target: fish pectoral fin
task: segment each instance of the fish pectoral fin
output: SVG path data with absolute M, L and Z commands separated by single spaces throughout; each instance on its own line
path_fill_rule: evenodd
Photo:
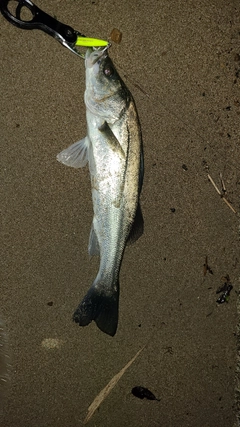
M 143 234 L 144 228 L 144 222 L 142 213 L 141 208 L 139 203 L 136 211 L 135 218 L 130 231 L 127 242 L 127 245 L 130 245 L 137 241 L 141 236 Z
M 126 157 L 126 156 L 122 147 L 118 140 L 112 131 L 110 127 L 106 121 L 104 121 L 104 122 L 102 125 L 98 127 L 98 129 L 105 137 L 107 143 L 111 148 L 111 149 L 119 154 L 124 160 Z
M 88 161 L 88 150 L 90 142 L 90 141 L 87 135 L 86 137 L 79 141 L 78 141 L 67 148 L 65 149 L 57 155 L 57 160 L 62 163 L 68 166 L 70 166 L 76 168 L 80 168 L 86 166 L 86 165 Z
M 99 257 L 100 253 L 100 249 L 98 239 L 95 231 L 94 228 L 93 223 L 91 229 L 89 239 L 88 251 L 90 256 L 98 255 Z

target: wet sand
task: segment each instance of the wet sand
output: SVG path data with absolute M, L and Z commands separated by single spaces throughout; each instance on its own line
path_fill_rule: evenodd
M 0 81 L 1 105 L 1 168 L 1 258 L 0 311 L 5 321 L 12 368 L 1 424 L 5 427 L 46 427 L 81 426 L 92 401 L 114 375 L 147 343 L 146 347 L 126 372 L 89 422 L 92 427 L 230 427 L 237 426 L 236 416 L 237 300 L 239 289 L 239 216 L 233 213 L 208 180 L 209 173 L 221 191 L 220 172 L 227 190 L 226 197 L 236 211 L 240 212 L 239 194 L 240 190 L 239 96 L 240 72 L 240 7 L 237 1 L 168 2 L 151 0 L 139 2 L 38 0 L 37 6 L 88 36 L 106 38 L 115 26 L 123 32 L 122 43 L 112 47 L 110 54 L 119 72 L 134 96 L 142 125 L 145 159 L 145 176 L 141 202 L 145 223 L 145 233 L 137 243 L 126 249 L 120 277 L 121 288 L 119 326 L 116 336 L 112 338 L 100 332 L 95 324 L 82 328 L 72 322 L 72 314 L 97 273 L 99 259 L 89 259 L 87 248 L 92 218 L 92 204 L 88 169 L 74 170 L 56 162 L 56 155 L 63 149 L 86 135 L 85 108 L 83 98 L 85 87 L 84 62 L 41 31 L 23 31 L 13 26 L 0 15 L 1 76 Z M 228 303 L 218 305 L 216 291 L 228 274 L 233 287 Z M 140 400 L 130 393 L 134 386 L 148 387 L 161 401 Z M 209 268 L 203 272 L 206 255 Z

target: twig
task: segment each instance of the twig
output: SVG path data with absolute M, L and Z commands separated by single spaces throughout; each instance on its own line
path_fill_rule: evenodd
M 225 194 L 226 192 L 226 187 L 223 180 L 222 173 L 218 174 L 220 175 L 220 177 L 222 188 L 222 193 Z
M 232 210 L 234 214 L 237 214 L 237 212 L 233 207 L 229 201 L 228 201 L 224 195 L 226 193 L 226 189 L 223 181 L 222 178 L 221 173 L 220 175 L 222 186 L 223 191 L 222 194 L 214 181 L 210 175 L 209 174 L 207 175 L 209 180 L 212 184 L 217 192 L 230 209 Z
M 222 198 L 224 201 L 229 207 L 233 212 L 235 214 L 237 214 L 237 212 L 226 198 L 223 196 Z
M 212 184 L 216 190 L 219 195 L 221 196 L 221 193 L 217 186 L 210 175 L 209 174 L 207 175 L 209 180 Z
M 145 344 L 128 363 L 122 368 L 120 372 L 115 375 L 96 397 L 88 409 L 88 413 L 86 417 L 83 422 L 83 424 L 87 424 L 87 423 L 93 415 L 96 410 L 101 404 L 112 390 L 125 372 L 135 360 L 142 351 L 146 346 Z

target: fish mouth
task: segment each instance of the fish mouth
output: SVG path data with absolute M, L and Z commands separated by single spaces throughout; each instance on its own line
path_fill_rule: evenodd
M 94 64 L 100 60 L 101 60 L 105 59 L 108 55 L 108 50 L 111 45 L 109 44 L 101 50 L 96 49 L 96 50 L 92 48 L 88 49 L 85 55 L 85 64 L 86 68 L 90 68 L 94 66 Z

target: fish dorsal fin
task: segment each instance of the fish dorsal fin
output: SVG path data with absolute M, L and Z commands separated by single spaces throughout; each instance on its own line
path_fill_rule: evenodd
M 98 129 L 105 137 L 105 139 L 107 143 L 112 150 L 116 152 L 124 159 L 126 158 L 124 151 L 122 148 L 122 147 L 118 140 L 112 131 L 109 125 L 105 120 L 104 122 L 100 127 L 99 125 Z
M 80 168 L 86 166 L 86 165 L 88 161 L 88 150 L 90 142 L 88 136 L 86 136 L 86 137 L 79 141 L 78 141 L 67 148 L 65 149 L 57 155 L 57 160 L 62 163 L 68 166 L 70 166 L 76 168 Z

